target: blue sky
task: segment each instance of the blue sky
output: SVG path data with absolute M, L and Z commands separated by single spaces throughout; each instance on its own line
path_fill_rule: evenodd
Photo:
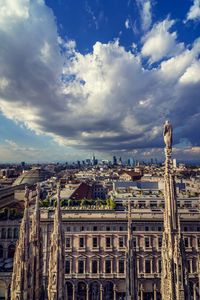
M 125 157 L 133 156 L 139 159 L 161 158 L 163 156 L 162 125 L 165 119 L 170 119 L 174 127 L 174 154 L 180 160 L 199 160 L 200 148 L 199 120 L 200 112 L 200 60 L 200 0 L 175 0 L 171 1 L 141 0 L 57 0 L 33 0 L 0 0 L 0 110 L 0 161 L 28 161 L 32 162 L 49 161 L 61 161 L 81 159 L 90 157 L 94 151 L 99 158 L 110 158 L 114 155 Z

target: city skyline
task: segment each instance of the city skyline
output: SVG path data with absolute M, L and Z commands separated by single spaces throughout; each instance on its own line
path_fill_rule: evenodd
M 61 1 L 43 1 L 7 0 L 0 2 L 0 59 L 1 63 L 0 76 L 0 140 L 1 162 L 41 162 L 82 160 L 94 152 L 99 159 L 106 158 L 111 159 L 114 155 L 139 159 L 163 158 L 162 125 L 167 118 L 172 122 L 174 129 L 174 157 L 183 161 L 199 161 L 200 148 L 199 123 L 200 106 L 199 102 L 200 82 L 200 64 L 199 60 L 200 50 L 199 24 L 200 16 L 200 0 L 184 1 L 181 7 L 178 0 L 172 4 L 149 0 L 105 1 Z

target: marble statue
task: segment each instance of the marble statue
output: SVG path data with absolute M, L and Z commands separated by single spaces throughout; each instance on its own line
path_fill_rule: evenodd
M 167 149 L 171 149 L 172 147 L 172 126 L 168 120 L 167 120 L 164 125 L 163 135 L 165 144 Z

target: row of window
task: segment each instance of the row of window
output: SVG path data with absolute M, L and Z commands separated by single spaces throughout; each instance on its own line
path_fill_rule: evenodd
M 15 245 L 11 244 L 11 246 L 10 244 L 6 250 L 1 244 L 0 247 L 0 259 L 5 258 L 5 252 L 3 251 L 6 251 L 6 258 L 12 258 L 14 257 L 15 249 Z
M 75 231 L 73 232 L 96 231 L 126 231 L 128 227 L 124 226 L 118 226 L 120 227 L 114 226 L 109 226 L 111 225 L 105 226 L 99 226 L 95 225 L 91 227 L 89 226 L 85 226 L 81 225 L 83 226 L 77 227 L 67 226 L 66 229 L 67 232 Z M 156 226 L 144 226 L 140 225 L 142 226 L 132 226 L 132 231 L 157 231 L 161 232 L 163 231 L 163 227 L 162 225 Z M 185 232 L 189 231 L 194 232 L 200 232 L 200 226 L 185 226 L 181 229 Z
M 106 258 L 104 265 L 104 271 L 106 274 L 110 274 L 113 273 L 113 265 L 111 260 L 107 259 Z M 91 270 L 90 270 L 92 274 L 96 274 L 99 273 L 100 269 L 99 261 L 97 260 L 92 260 L 91 265 Z M 77 271 L 80 274 L 84 274 L 86 271 L 86 261 L 84 260 L 78 260 Z M 118 261 L 118 273 L 123 274 L 125 273 L 125 260 L 122 260 L 122 259 Z M 72 261 L 70 260 L 66 260 L 65 265 L 65 272 L 66 274 L 70 274 L 72 271 Z
M 0 238 L 3 239 L 10 239 L 15 238 L 13 239 L 18 239 L 19 233 L 19 229 L 17 228 L 2 228 L 0 232 Z
M 127 227 L 125 226 L 118 226 L 120 227 L 113 226 L 107 225 L 109 226 L 99 226 L 95 225 L 91 227 L 89 226 L 85 226 L 81 225 L 83 226 L 77 227 L 67 226 L 66 229 L 67 232 L 71 232 L 72 231 L 77 232 L 82 231 L 80 232 L 87 231 L 126 231 L 127 229 Z
M 162 267 L 161 259 L 157 261 L 157 265 L 153 265 L 153 260 L 147 259 L 146 260 L 142 262 L 142 267 L 138 267 L 139 274 L 140 273 L 142 273 L 151 274 L 156 272 L 161 273 Z M 107 274 L 109 274 L 113 273 L 113 264 L 112 260 L 108 259 L 107 258 L 104 262 L 104 270 L 101 270 Z M 86 272 L 86 260 L 82 260 L 80 259 L 78 260 L 77 269 L 77 273 L 81 274 L 85 274 Z M 90 271 L 92 274 L 96 274 L 100 272 L 100 265 L 98 260 L 92 260 L 91 263 L 91 267 Z M 188 273 L 191 273 L 196 272 L 197 267 L 196 265 L 196 261 L 188 260 L 187 263 L 187 267 Z M 124 274 L 125 272 L 125 260 L 121 258 L 118 262 L 118 273 L 120 274 Z M 72 273 L 72 261 L 70 260 L 66 260 L 65 267 L 65 273 L 68 274 Z
M 142 240 L 140 246 L 139 243 L 138 237 L 133 237 L 132 240 L 132 246 L 135 248 L 139 246 L 145 247 L 145 249 L 147 249 L 153 246 L 153 239 L 150 237 L 144 237 L 144 240 Z M 195 244 L 192 241 L 190 237 L 185 237 L 184 239 L 185 247 L 187 248 L 193 246 L 191 245 L 196 246 L 200 249 L 200 237 L 198 237 Z M 110 237 L 105 237 L 105 248 L 109 248 L 113 247 L 113 238 L 109 236 Z M 126 245 L 126 238 L 121 236 L 122 237 L 118 237 L 118 247 L 123 249 Z M 92 237 L 92 246 L 94 249 L 99 247 L 100 245 L 100 238 L 98 237 Z M 79 237 L 79 248 L 82 249 L 86 247 L 86 238 L 84 237 Z M 71 249 L 72 247 L 72 237 L 66 237 L 65 242 L 66 249 Z M 162 238 L 161 236 L 157 238 L 157 247 L 160 248 L 162 247 Z
M 162 264 L 161 260 L 158 260 L 156 265 L 155 260 L 153 264 L 153 260 L 147 259 L 138 264 L 138 272 L 141 273 L 145 273 L 149 274 L 156 273 L 161 273 L 162 268 Z M 194 260 L 190 259 L 192 260 L 187 260 L 187 269 L 188 273 L 195 273 L 197 270 L 197 264 L 198 264 L 197 260 L 193 259 Z
M 92 247 L 94 248 L 98 248 L 100 245 L 100 239 L 97 237 L 93 237 L 92 240 Z M 107 237 L 106 236 L 105 241 L 106 248 L 111 248 L 113 245 L 113 241 L 112 237 Z M 125 237 L 119 237 L 118 240 L 118 244 L 119 248 L 122 248 L 126 246 L 125 241 Z M 79 248 L 84 248 L 86 245 L 86 238 L 84 237 L 79 237 Z M 66 237 L 65 242 L 66 248 L 71 248 L 72 246 L 72 238 L 70 237 Z
M 200 237 L 197 237 L 197 240 L 196 238 L 194 244 L 193 241 L 190 237 L 185 237 L 184 240 L 185 247 L 188 248 L 193 246 L 194 247 L 198 246 L 196 247 L 200 248 Z M 144 240 L 144 244 L 145 248 L 149 248 L 153 246 L 153 241 L 151 237 L 145 237 Z M 138 238 L 137 237 L 133 237 L 132 240 L 132 246 L 136 248 L 137 246 L 138 248 L 139 244 Z M 157 238 L 157 245 L 160 249 L 162 246 L 162 238 L 161 236 Z M 139 245 L 141 246 L 143 246 L 143 245 Z

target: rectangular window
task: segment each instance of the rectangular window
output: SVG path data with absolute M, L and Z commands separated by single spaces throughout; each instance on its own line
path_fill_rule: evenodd
M 119 273 L 124 273 L 125 270 L 124 265 L 124 260 L 119 260 Z
M 189 242 L 188 238 L 185 238 L 184 241 L 186 249 L 188 246 L 189 248 Z
M 151 264 L 150 260 L 146 260 L 145 263 L 145 273 L 151 273 Z
M 159 225 L 158 230 L 158 231 L 162 231 L 162 229 Z
M 72 229 L 68 226 L 66 230 L 68 232 L 72 231 L 70 230 Z
M 71 246 L 71 240 L 68 236 L 66 239 L 66 248 L 70 248 Z
M 18 228 L 14 228 L 14 238 L 18 239 L 16 238 L 18 238 L 18 234 L 19 234 Z
M 197 239 L 198 248 L 200 248 L 200 238 Z
M 106 260 L 105 263 L 105 272 L 110 274 L 111 272 L 111 261 L 110 260 Z
M 145 228 L 145 231 L 149 231 L 149 227 L 147 225 Z
M 191 265 L 190 260 L 187 260 L 187 269 L 188 273 L 191 273 Z
M 106 237 L 106 247 L 109 248 L 111 247 L 111 238 L 110 237 Z
M 84 239 L 85 238 L 81 237 L 79 239 L 79 247 L 82 248 L 84 247 Z
M 12 238 L 12 230 L 13 229 L 9 228 L 8 229 L 7 235 L 8 239 Z
M 124 230 L 123 226 L 120 226 L 119 229 L 119 231 L 124 231 Z
M 78 273 L 83 274 L 84 272 L 84 261 L 80 260 L 79 262 L 78 260 Z
M 99 247 L 98 246 L 98 241 L 97 237 L 93 237 L 93 248 Z
M 92 263 L 92 273 L 96 274 L 97 272 L 98 266 L 98 262 L 95 260 L 93 260 Z
M 162 246 L 162 237 L 159 237 L 158 240 L 158 245 L 160 249 Z
M 85 230 L 84 226 L 81 226 L 80 229 L 80 231 L 84 231 Z
M 119 246 L 120 248 L 124 247 L 124 237 L 119 237 Z
M 66 274 L 70 274 L 70 260 L 67 260 L 65 263 L 65 272 Z
M 3 239 L 7 238 L 6 237 L 6 229 L 4 228 L 2 228 L 1 237 Z
M 97 231 L 97 226 L 93 226 L 93 231 Z
M 136 248 L 137 244 L 137 242 L 136 237 L 133 237 L 132 240 L 133 247 Z
M 158 262 L 158 272 L 161 273 L 162 269 L 162 263 L 160 259 Z
M 110 226 L 106 226 L 106 231 L 110 231 Z
M 150 247 L 150 242 L 149 238 L 145 238 L 145 246 L 146 248 Z

